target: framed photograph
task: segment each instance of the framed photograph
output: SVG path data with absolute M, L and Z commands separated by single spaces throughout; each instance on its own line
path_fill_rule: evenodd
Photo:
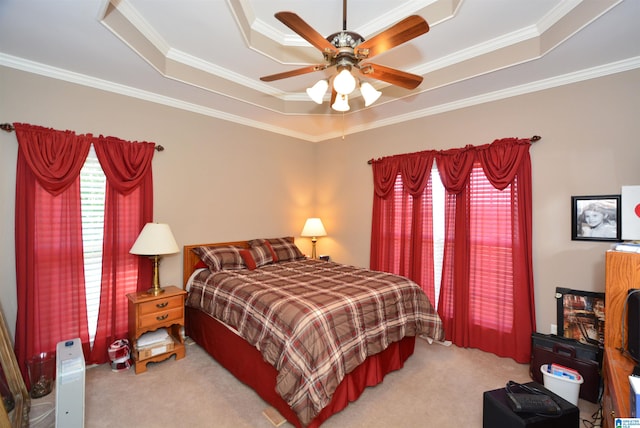
M 571 203 L 572 214 L 571 221 L 572 226 L 571 239 L 574 240 L 597 241 L 621 241 L 621 224 L 620 220 L 621 208 L 621 195 L 605 195 L 603 196 L 571 196 Z
M 567 338 L 573 339 L 585 344 L 595 345 L 600 347 L 604 346 L 605 312 L 605 293 L 593 292 L 556 287 L 557 311 L 557 323 L 558 335 Z

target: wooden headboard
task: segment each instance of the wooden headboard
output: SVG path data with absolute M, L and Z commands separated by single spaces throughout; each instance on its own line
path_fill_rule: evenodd
M 195 265 L 201 260 L 191 249 L 202 246 L 207 246 L 211 247 L 218 246 L 234 246 L 242 248 L 249 248 L 248 241 L 230 241 L 232 242 L 210 243 L 187 245 L 183 246 L 183 288 L 186 288 L 187 282 L 194 270 Z M 286 237 L 289 241 L 294 242 L 294 237 Z

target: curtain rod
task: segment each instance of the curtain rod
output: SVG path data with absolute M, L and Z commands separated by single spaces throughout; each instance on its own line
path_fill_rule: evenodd
M 542 137 L 537 135 L 535 135 L 529 139 L 533 143 L 538 141 L 541 140 Z M 373 161 L 374 160 L 369 160 L 368 159 L 367 164 L 371 165 Z
M 8 123 L 4 123 L 0 124 L 0 129 L 1 129 L 7 132 L 14 132 L 15 130 L 14 126 L 12 124 Z M 161 145 L 155 145 L 154 149 L 159 152 L 161 152 L 165 150 L 163 146 Z

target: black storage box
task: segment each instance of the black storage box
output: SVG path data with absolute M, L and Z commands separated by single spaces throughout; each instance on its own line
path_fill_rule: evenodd
M 603 347 L 597 345 L 582 343 L 577 340 L 551 334 L 545 334 L 534 332 L 532 335 L 532 348 L 538 346 L 552 349 L 558 344 L 573 348 L 575 351 L 575 357 L 582 360 L 589 361 L 596 361 L 599 367 L 602 367 L 603 355 L 604 352 Z
M 579 397 L 594 403 L 599 403 L 602 389 L 602 382 L 600 370 L 602 359 L 602 350 L 597 346 L 583 344 L 577 341 L 553 335 L 545 335 L 533 332 L 532 337 L 532 346 L 530 368 L 531 379 L 539 383 L 543 383 L 544 379 L 540 369 L 541 365 L 555 363 L 578 371 L 584 380 L 580 386 Z
M 505 388 L 498 389 L 484 392 L 483 397 L 483 428 L 579 428 L 579 421 L 580 419 L 578 407 L 565 400 L 561 397 L 546 389 L 541 385 L 535 382 L 529 382 L 524 385 L 535 388 L 544 392 L 553 398 L 561 408 L 562 412 L 561 416 L 549 417 L 528 413 L 517 413 L 513 412 L 507 400 L 506 392 Z

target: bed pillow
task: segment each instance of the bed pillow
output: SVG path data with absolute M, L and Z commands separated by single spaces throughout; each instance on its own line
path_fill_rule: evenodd
M 208 267 L 212 271 L 214 272 L 222 270 L 237 270 L 247 268 L 240 253 L 240 249 L 233 246 L 225 246 L 211 247 L 203 246 L 192 249 Z
M 239 251 L 243 259 L 245 264 L 249 270 L 253 270 L 259 267 L 269 264 L 274 262 L 271 249 L 270 251 L 270 246 L 265 245 L 261 245 L 248 249 L 243 249 Z
M 295 244 L 289 240 L 285 238 L 270 238 L 270 239 L 263 240 L 269 243 L 274 252 L 275 256 L 274 260 L 280 262 L 299 260 L 306 258 L 303 254 Z M 254 240 L 253 242 L 258 240 Z M 253 247 L 253 245 L 249 244 Z
M 264 254 L 270 254 L 273 263 L 279 262 L 277 255 L 274 250 L 270 242 L 264 239 L 255 239 L 247 242 L 251 249 L 260 249 L 260 252 Z

